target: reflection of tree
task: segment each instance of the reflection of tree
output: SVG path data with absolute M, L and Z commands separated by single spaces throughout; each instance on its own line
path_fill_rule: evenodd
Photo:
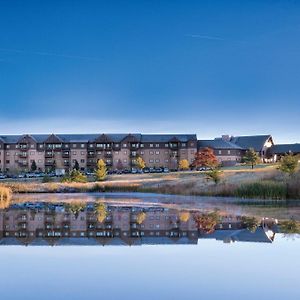
M 136 221 L 139 225 L 143 223 L 145 221 L 146 217 L 146 213 L 144 212 L 139 212 L 137 215 Z
M 106 218 L 108 214 L 107 208 L 105 204 L 103 203 L 96 203 L 95 205 L 95 209 L 97 216 L 97 218 L 98 222 L 103 223 Z
M 179 218 L 181 222 L 187 222 L 190 218 L 190 213 L 187 211 L 181 211 L 179 214 Z
M 80 212 L 85 210 L 86 206 L 87 205 L 83 202 L 78 201 L 74 202 L 76 201 L 69 203 L 68 202 L 65 206 L 66 210 L 72 213 L 77 218 Z
M 214 211 L 216 212 L 204 213 L 200 214 L 196 214 L 194 215 L 194 219 L 197 225 L 198 230 L 202 233 L 208 234 L 213 232 L 214 231 L 217 224 L 220 220 L 220 216 L 219 216 L 218 212 Z
M 242 225 L 242 226 L 246 228 L 252 232 L 255 232 L 257 228 L 260 224 L 259 219 L 258 221 L 255 217 L 243 216 L 241 217 Z
M 4 209 L 8 208 L 10 204 L 11 194 L 11 190 L 9 188 L 3 187 L 1 185 L 0 190 L 0 209 Z

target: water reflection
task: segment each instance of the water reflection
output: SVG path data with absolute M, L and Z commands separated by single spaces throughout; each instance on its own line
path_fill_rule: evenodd
M 273 218 L 263 218 L 259 219 L 217 211 L 207 211 L 199 209 L 180 209 L 162 205 L 158 206 L 134 204 L 130 205 L 112 204 L 97 201 L 90 202 L 75 201 L 71 202 L 52 203 L 48 202 L 26 202 L 12 204 L 7 208 L 0 211 L 0 245 L 32 245 L 36 246 L 47 245 L 55 246 L 70 245 L 86 245 L 105 246 L 114 245 L 125 246 L 152 245 L 167 244 L 171 245 L 186 244 L 198 244 L 203 239 L 211 239 L 226 243 L 237 242 L 272 243 L 278 230 L 277 220 Z

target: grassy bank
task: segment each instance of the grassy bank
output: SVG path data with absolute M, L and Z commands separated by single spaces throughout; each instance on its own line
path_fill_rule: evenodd
M 252 171 L 246 170 L 238 171 L 234 170 L 222 172 L 221 182 L 217 184 L 207 178 L 204 173 L 186 172 L 167 174 L 158 176 L 149 174 L 145 175 L 118 176 L 109 178 L 107 181 L 101 182 L 74 183 L 70 182 L 61 183 L 57 182 L 42 183 L 38 182 L 7 182 L 6 185 L 14 193 L 67 193 L 90 192 L 146 192 L 166 194 L 187 195 L 214 196 L 223 196 L 245 198 L 272 199 L 300 199 L 300 173 L 288 178 L 282 176 L 280 172 L 274 169 L 266 168 L 266 170 L 261 169 Z

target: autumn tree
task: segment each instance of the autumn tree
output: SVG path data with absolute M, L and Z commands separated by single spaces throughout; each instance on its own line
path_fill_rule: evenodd
M 243 216 L 241 218 L 242 226 L 249 230 L 249 231 L 254 232 L 255 232 L 257 228 L 260 224 L 259 219 L 258 221 L 255 217 Z
M 136 160 L 136 164 L 137 168 L 141 169 L 140 170 L 144 169 L 146 165 L 144 160 L 140 157 L 139 156 Z
M 216 226 L 220 220 L 220 218 L 219 214 L 215 211 L 213 212 L 199 214 L 195 214 L 194 216 L 194 219 L 197 225 L 198 230 L 202 233 L 208 234 L 213 232 L 214 231 Z
M 182 211 L 179 213 L 179 217 L 180 221 L 185 223 L 186 222 L 190 219 L 190 212 L 186 211 Z
M 193 166 L 197 168 L 200 167 L 205 167 L 214 169 L 215 168 L 219 165 L 218 161 L 212 149 L 207 147 L 200 150 L 195 154 L 195 158 L 193 164 Z
M 179 161 L 179 169 L 184 170 L 188 170 L 189 168 L 189 163 L 187 159 L 183 159 Z
M 146 213 L 144 212 L 139 212 L 137 215 L 136 220 L 139 225 L 143 223 L 145 221 L 146 217 Z
M 251 149 L 247 150 L 245 156 L 243 158 L 243 162 L 244 162 L 249 165 L 251 165 L 252 169 L 254 169 L 254 167 L 259 161 L 259 157 L 255 150 L 253 148 L 249 148 Z
M 287 154 L 281 158 L 280 163 L 279 169 L 283 172 L 289 174 L 289 175 L 293 175 L 296 172 L 298 164 L 298 158 L 292 154 Z
M 97 181 L 102 181 L 106 179 L 107 175 L 107 168 L 105 163 L 103 159 L 99 159 L 97 163 L 96 178 Z
M 98 222 L 103 223 L 101 222 L 105 222 L 104 221 L 108 215 L 108 211 L 106 205 L 104 203 L 100 202 L 101 203 L 96 203 L 95 207 L 96 215 L 97 213 L 97 218 Z

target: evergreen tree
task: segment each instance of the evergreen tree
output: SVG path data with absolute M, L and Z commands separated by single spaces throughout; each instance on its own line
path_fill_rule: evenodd
M 249 148 L 251 149 L 247 150 L 245 156 L 244 155 L 243 160 L 246 164 L 251 165 L 252 169 L 254 169 L 254 166 L 258 163 L 259 159 L 259 156 L 258 155 L 253 148 Z
M 31 164 L 31 171 L 34 172 L 37 170 L 37 166 L 35 160 L 33 160 Z
M 78 162 L 76 159 L 74 163 L 73 169 L 79 171 L 80 167 Z

